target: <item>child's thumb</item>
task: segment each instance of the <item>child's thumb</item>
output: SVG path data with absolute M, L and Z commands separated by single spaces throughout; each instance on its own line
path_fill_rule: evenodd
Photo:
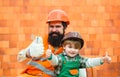
M 105 57 L 108 57 L 108 52 L 106 52 Z

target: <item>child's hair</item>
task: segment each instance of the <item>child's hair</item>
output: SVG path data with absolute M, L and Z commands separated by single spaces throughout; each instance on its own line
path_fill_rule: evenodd
M 81 43 L 80 42 L 76 40 L 71 40 L 73 39 L 69 40 L 70 39 L 66 40 L 65 40 L 62 45 L 62 46 L 66 46 L 68 43 L 70 46 L 74 45 L 74 48 L 77 49 L 81 49 Z

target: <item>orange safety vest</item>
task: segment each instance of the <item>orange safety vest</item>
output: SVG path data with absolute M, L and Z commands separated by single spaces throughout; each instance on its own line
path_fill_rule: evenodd
M 53 77 L 54 76 L 50 74 L 54 71 L 53 65 L 52 67 L 51 63 L 47 60 L 42 60 L 44 61 L 36 60 L 38 61 L 33 61 L 27 64 L 29 64 L 28 67 L 21 73 L 24 74 L 24 73 L 34 76 L 49 77 Z M 48 44 L 49 46 L 48 41 L 48 37 L 44 37 L 46 38 L 43 38 L 44 47 L 45 51 L 48 49 Z M 56 54 L 60 54 L 63 50 L 63 49 L 61 46 L 56 52 L 55 50 L 55 54 L 54 51 L 54 49 L 51 45 L 50 48 L 55 55 Z M 44 55 L 41 57 L 45 58 L 45 52 Z M 45 72 L 46 70 L 47 72 L 48 73 Z M 44 70 L 45 70 L 45 71 L 44 72 Z M 52 71 L 52 72 L 51 73 L 51 71 Z

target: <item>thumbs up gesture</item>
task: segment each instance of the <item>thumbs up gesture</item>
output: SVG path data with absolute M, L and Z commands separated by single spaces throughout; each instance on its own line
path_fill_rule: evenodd
M 52 54 L 52 52 L 50 48 L 50 45 L 49 45 L 47 50 L 46 51 L 46 58 L 50 58 Z
M 111 58 L 112 57 L 108 56 L 108 52 L 107 51 L 105 55 L 102 59 L 103 61 L 107 63 L 110 63 L 111 62 Z
M 31 44 L 25 49 L 26 52 L 26 56 L 29 58 L 40 58 L 44 53 L 44 49 L 43 38 L 39 36 L 37 36 L 33 39 L 31 40 L 33 40 Z

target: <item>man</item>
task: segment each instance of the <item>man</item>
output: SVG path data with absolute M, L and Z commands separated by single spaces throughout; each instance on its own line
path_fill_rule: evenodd
M 69 21 L 67 15 L 64 11 L 60 10 L 53 10 L 49 13 L 47 22 L 48 26 L 48 36 L 44 38 L 40 37 L 36 37 L 33 41 L 27 48 L 20 51 L 18 55 L 18 61 L 21 62 L 25 60 L 26 58 L 30 58 L 31 59 L 29 63 L 28 62 L 28 66 L 22 73 L 19 77 L 53 77 L 55 76 L 53 72 L 54 70 L 54 69 L 50 63 L 45 57 L 45 51 L 49 48 L 51 49 L 54 54 L 58 54 L 62 52 L 63 48 L 61 47 L 60 43 L 63 37 L 64 37 L 65 31 L 70 22 Z M 80 72 L 82 76 L 79 77 L 86 77 L 86 73 L 85 69 L 81 69 Z

